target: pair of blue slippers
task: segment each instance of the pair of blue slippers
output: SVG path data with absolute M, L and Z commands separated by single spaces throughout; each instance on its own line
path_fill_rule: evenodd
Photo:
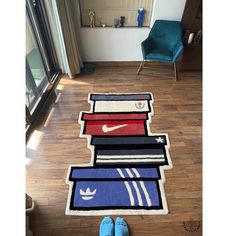
M 129 236 L 129 233 L 128 226 L 124 219 L 119 217 L 116 218 L 115 225 L 114 224 L 112 218 L 108 216 L 104 217 L 100 225 L 100 236 Z

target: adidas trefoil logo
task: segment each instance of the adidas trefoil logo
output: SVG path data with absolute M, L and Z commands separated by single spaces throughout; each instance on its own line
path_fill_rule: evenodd
M 93 190 L 95 191 L 91 192 L 90 188 L 87 188 L 85 192 L 81 189 L 80 190 L 80 194 L 83 200 L 89 200 L 93 199 L 95 194 L 96 194 L 96 189 Z

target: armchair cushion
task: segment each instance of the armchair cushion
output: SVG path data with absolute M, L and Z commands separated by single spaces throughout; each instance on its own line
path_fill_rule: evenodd
M 168 62 L 172 62 L 173 57 L 173 53 L 170 51 L 157 49 L 153 49 L 146 55 L 145 60 L 158 61 Z

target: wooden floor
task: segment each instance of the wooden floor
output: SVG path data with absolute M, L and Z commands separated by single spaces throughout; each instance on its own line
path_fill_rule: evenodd
M 165 172 L 166 179 L 165 190 L 170 213 L 162 216 L 124 216 L 130 227 L 131 235 L 136 236 L 150 235 L 173 236 L 202 235 L 202 227 L 195 232 L 187 232 L 183 226 L 183 221 L 188 221 L 192 224 L 202 220 L 202 143 L 202 83 L 201 72 L 182 72 L 178 82 L 174 82 L 174 74 L 171 66 L 159 66 L 158 73 L 145 70 L 141 73 L 151 73 L 153 76 L 141 75 L 137 79 L 135 75 L 137 67 L 98 67 L 94 74 L 80 76 L 72 80 L 66 77 L 62 78 L 58 86 L 57 98 L 44 114 L 39 117 L 39 122 L 27 143 L 26 156 L 26 192 L 36 201 L 36 208 L 31 217 L 31 226 L 34 236 L 69 236 L 82 235 L 91 236 L 99 234 L 99 225 L 103 217 L 99 216 L 90 217 L 68 216 L 64 214 L 69 186 L 65 182 L 68 166 L 72 164 L 88 163 L 90 159 L 90 152 L 87 146 L 87 139 L 79 139 L 79 131 L 78 116 L 80 111 L 88 111 L 90 107 L 87 101 L 87 95 L 91 92 L 110 92 L 117 93 L 140 92 L 152 92 L 154 96 L 154 115 L 152 119 L 151 132 L 167 132 L 171 143 L 170 152 L 174 168 Z

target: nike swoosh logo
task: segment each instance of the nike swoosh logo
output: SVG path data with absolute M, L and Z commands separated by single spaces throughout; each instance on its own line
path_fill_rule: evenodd
M 123 127 L 128 125 L 126 124 L 122 124 L 124 125 L 120 125 L 109 127 L 106 126 L 108 125 L 104 125 L 103 124 L 102 129 L 104 133 L 110 132 Z

